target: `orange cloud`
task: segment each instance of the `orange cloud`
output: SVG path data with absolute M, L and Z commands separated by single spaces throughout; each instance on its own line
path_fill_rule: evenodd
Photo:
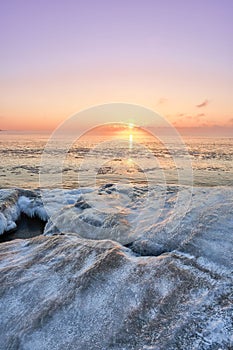
M 209 100 L 205 99 L 202 103 L 196 105 L 197 109 L 198 108 L 206 107 L 209 103 Z

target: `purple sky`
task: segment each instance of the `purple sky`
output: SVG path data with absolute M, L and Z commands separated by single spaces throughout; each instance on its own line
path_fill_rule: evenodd
M 115 101 L 130 102 L 144 105 L 157 110 L 178 125 L 230 125 L 233 117 L 233 20 L 233 1 L 229 0 L 181 0 L 123 0 L 114 1 L 92 0 L 73 1 L 49 0 L 1 0 L 0 7 L 1 78 L 0 83 L 0 124 L 7 128 L 36 128 L 53 127 L 72 113 L 94 104 Z M 198 108 L 205 100 L 209 102 Z

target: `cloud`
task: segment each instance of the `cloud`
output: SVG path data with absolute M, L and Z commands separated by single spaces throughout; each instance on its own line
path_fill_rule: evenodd
M 206 107 L 209 103 L 209 100 L 205 99 L 202 103 L 196 105 L 197 109 L 198 108 Z
M 192 126 L 199 127 L 205 125 L 206 121 L 206 114 L 204 113 L 193 114 L 189 114 L 179 113 L 177 119 L 177 120 L 174 125 L 180 127 L 178 126 L 184 127 L 188 127 Z
M 162 97 L 158 100 L 157 105 L 162 105 L 168 102 L 168 99 L 164 97 Z
M 205 113 L 201 113 L 194 115 L 182 113 L 181 113 L 177 114 L 177 116 L 178 118 L 183 120 L 188 119 L 201 119 L 201 118 L 206 116 L 206 114 Z
M 187 119 L 195 121 L 199 121 L 203 118 L 205 117 L 205 113 L 198 113 L 200 114 L 192 115 L 186 115 L 183 119 L 183 120 Z
M 233 118 L 231 118 L 228 120 L 228 124 L 233 125 Z

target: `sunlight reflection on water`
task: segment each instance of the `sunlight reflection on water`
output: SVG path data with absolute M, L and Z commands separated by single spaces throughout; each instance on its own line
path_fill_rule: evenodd
M 153 174 L 156 183 L 161 183 L 161 175 L 159 167 L 152 163 L 151 160 L 143 150 L 138 148 L 135 150 L 133 145 L 142 142 L 146 148 L 150 150 L 163 169 L 167 183 L 177 183 L 177 174 L 173 159 L 163 144 L 157 140 L 144 135 L 142 140 L 138 131 L 133 132 L 133 128 L 131 125 L 128 130 L 122 131 L 120 137 L 118 132 L 107 146 L 101 148 L 101 157 L 106 160 L 100 169 L 95 169 L 97 174 L 97 180 L 100 184 L 113 181 L 121 176 L 127 176 L 128 180 L 134 183 L 143 183 L 145 180 L 145 176 L 135 160 L 138 158 L 138 163 L 142 158 L 148 172 Z M 0 188 L 16 187 L 37 188 L 39 184 L 38 178 L 41 156 L 49 136 L 48 134 L 30 133 L 13 133 L 1 132 L 0 145 Z M 184 140 L 192 160 L 194 175 L 194 185 L 205 185 L 209 186 L 224 185 L 233 185 L 233 138 L 209 138 L 187 137 Z M 64 187 L 69 188 L 77 187 L 78 175 L 80 171 L 86 171 L 86 178 L 95 165 L 95 159 L 99 157 L 98 149 L 94 152 L 89 152 L 99 143 L 104 141 L 106 137 L 99 135 L 86 137 L 73 144 L 66 157 L 63 170 Z M 168 136 L 168 141 L 177 155 L 182 161 L 183 153 Z M 85 156 L 85 168 L 79 169 Z M 184 179 L 184 184 L 188 184 L 188 179 Z M 60 152 L 55 146 L 54 152 Z M 117 153 L 116 150 L 116 142 L 118 142 Z M 127 142 L 120 142 L 119 140 L 129 141 Z

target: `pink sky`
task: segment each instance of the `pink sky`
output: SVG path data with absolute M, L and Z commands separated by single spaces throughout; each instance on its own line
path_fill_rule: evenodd
M 151 108 L 167 118 L 176 127 L 209 127 L 210 132 L 220 126 L 222 130 L 233 126 L 233 45 L 233 27 L 232 22 L 233 2 L 229 0 L 218 1 L 152 0 L 145 1 L 121 0 L 114 2 L 103 0 L 97 1 L 39 1 L 10 0 L 0 3 L 1 78 L 0 83 L 0 128 L 19 130 L 52 130 L 67 118 L 80 110 L 98 104 L 113 102 L 123 102 L 139 104 Z

